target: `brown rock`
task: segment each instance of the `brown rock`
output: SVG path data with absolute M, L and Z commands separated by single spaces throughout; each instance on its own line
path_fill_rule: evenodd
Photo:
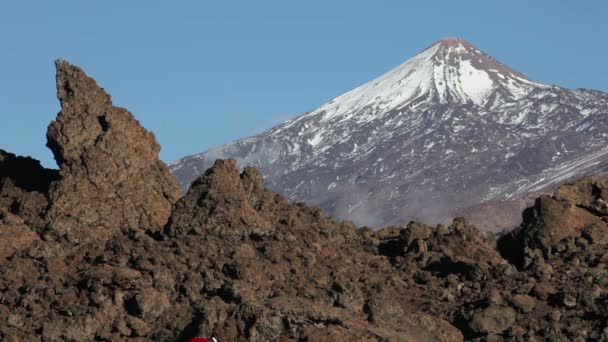
M 597 176 L 588 176 L 566 184 L 562 185 L 555 191 L 554 198 L 559 201 L 567 201 L 574 204 L 576 206 L 582 207 L 601 215 L 608 215 L 608 178 Z
M 268 228 L 271 224 L 257 213 L 252 204 L 259 208 L 261 199 L 254 195 L 260 191 L 259 178 L 250 168 L 240 176 L 235 160 L 217 160 L 212 168 L 206 171 L 203 176 L 193 182 L 187 194 L 176 203 L 167 232 L 171 234 L 195 232 L 201 233 L 205 229 L 222 229 L 225 233 L 240 234 L 245 227 Z
M 462 336 L 459 331 L 443 320 L 426 316 L 409 306 L 403 282 L 394 282 L 390 277 L 394 271 L 388 261 L 368 253 L 362 246 L 372 235 L 361 234 L 350 224 L 343 225 L 323 216 L 319 210 L 299 204 L 292 205 L 276 194 L 264 188 L 257 170 L 246 167 L 240 175 L 235 160 L 218 160 L 203 176 L 194 182 L 185 196 L 177 202 L 166 230 L 166 238 L 202 246 L 207 260 L 201 263 L 208 265 L 205 272 L 218 275 L 206 278 L 207 296 L 218 293 L 223 299 L 225 307 L 207 303 L 206 319 L 200 324 L 202 333 L 218 336 L 222 340 L 275 340 L 281 337 L 308 338 L 312 340 L 325 338 L 350 339 L 380 338 L 400 340 L 461 340 Z M 214 253 L 220 253 L 226 257 L 217 257 Z
M 424 240 L 429 238 L 432 234 L 433 228 L 424 224 L 417 222 L 410 222 L 405 229 L 402 230 L 400 234 L 404 244 L 409 247 L 416 240 Z
M 139 316 L 147 320 L 155 319 L 164 313 L 171 305 L 169 299 L 166 294 L 160 292 L 152 288 L 146 288 L 139 292 L 135 297 L 136 310 Z
M 441 227 L 433 228 L 417 222 L 410 222 L 407 228 L 402 230 L 399 240 L 401 249 L 410 253 L 428 255 L 429 259 L 434 260 L 429 266 L 443 273 L 449 273 L 467 269 L 473 272 L 486 272 L 489 265 L 495 266 L 505 262 L 490 242 L 482 236 L 475 226 L 469 225 L 463 218 L 456 218 L 449 227 Z
M 554 287 L 549 284 L 545 283 L 537 283 L 533 289 L 533 294 L 539 299 L 545 301 L 550 297 L 548 296 L 555 294 L 557 291 Z
M 584 227 L 582 232 L 582 236 L 590 242 L 588 243 L 599 244 L 604 244 L 604 245 L 608 244 L 608 224 L 603 221 L 601 222 L 597 222 Z
M 148 323 L 145 321 L 136 317 L 135 317 L 130 316 L 125 319 L 128 328 L 132 333 L 135 337 L 141 337 L 145 336 L 149 334 L 151 329 Z
M 430 227 L 416 222 L 405 228 L 390 227 L 377 232 L 324 216 L 321 210 L 298 203 L 294 204 L 264 187 L 261 172 L 248 166 L 240 173 L 234 160 L 220 161 L 192 186 L 187 195 L 173 205 L 172 217 L 161 234 L 150 234 L 143 229 L 159 230 L 163 222 L 154 215 L 173 203 L 163 192 L 171 188 L 162 164 L 156 158 L 158 148 L 153 138 L 124 110 L 110 106 L 109 97 L 78 69 L 60 61 L 58 79 L 62 112 L 49 130 L 49 142 L 61 167 L 61 174 L 41 168 L 36 161 L 0 152 L 0 340 L 15 341 L 159 340 L 184 340 L 194 335 L 216 336 L 220 341 L 369 340 L 405 341 L 518 340 L 567 340 L 578 334 L 581 339 L 601 340 L 604 326 L 597 321 L 608 313 L 605 289 L 608 283 L 603 184 L 601 177 L 564 187 L 553 197 L 543 197 L 526 214 L 525 224 L 512 236 L 515 250 L 530 267 L 518 270 L 499 256 L 493 241 L 459 217 L 449 226 Z
M 580 237 L 584 227 L 591 225 L 597 225 L 598 232 L 606 230 L 607 223 L 602 221 L 605 204 L 607 178 L 597 177 L 586 177 L 575 182 L 566 184 L 558 188 L 553 196 L 542 196 L 537 199 L 534 206 L 524 211 L 524 221 L 519 228 L 502 237 L 498 241 L 498 248 L 503 256 L 520 267 L 525 266 L 525 249 L 533 250 L 539 249 L 546 255 L 550 253 L 551 249 L 565 239 Z
M 169 217 L 172 204 L 177 200 L 181 192 L 176 180 L 169 172 L 165 164 L 158 159 L 159 146 L 153 134 L 145 130 L 127 110 L 113 106 L 109 95 L 79 68 L 59 59 L 56 63 L 57 94 L 62 108 L 55 121 L 49 126 L 47 134 L 47 146 L 51 149 L 60 168 L 60 180 L 53 182 L 50 192 L 50 206 L 46 217 L 53 231 L 76 241 L 107 236 L 118 229 L 123 228 L 158 230 L 163 227 Z
M 402 321 L 406 327 L 411 329 L 415 341 L 463 341 L 463 333 L 448 323 L 426 314 L 416 314 L 403 317 Z
M 526 334 L 526 330 L 520 326 L 515 325 L 510 328 L 510 334 L 515 337 L 521 338 Z
M 0 265 L 2 265 L 6 258 L 11 256 L 18 251 L 26 249 L 38 240 L 38 236 L 27 226 L 23 222 L 21 219 L 5 211 L 0 210 Z
M 561 319 L 561 315 L 562 316 L 560 311 L 554 309 L 549 313 L 549 317 L 548 318 L 552 321 L 557 322 Z
M 499 290 L 495 289 L 491 289 L 490 291 L 489 298 L 488 298 L 490 303 L 493 304 L 500 305 L 504 303 L 503 298 Z
M 546 249 L 567 237 L 575 237 L 579 236 L 582 228 L 587 225 L 594 222 L 599 222 L 600 218 L 589 212 L 574 205 L 572 202 L 544 196 L 539 198 L 536 205 L 537 215 L 538 221 L 534 230 L 534 235 L 529 237 L 529 243 L 530 247 L 540 247 Z
M 513 325 L 516 318 L 516 312 L 511 308 L 494 305 L 492 305 L 487 308 L 476 313 L 473 317 L 470 323 L 470 327 L 474 332 L 481 333 L 501 333 Z
M 572 294 L 568 293 L 564 293 L 563 295 L 562 302 L 565 306 L 569 308 L 573 308 L 576 307 L 577 303 L 577 298 Z
M 442 241 L 442 244 L 449 246 L 450 250 L 454 251 L 454 254 L 463 258 L 476 262 L 479 267 L 482 264 L 487 264 L 495 266 L 506 262 L 500 255 L 493 244 L 485 238 L 475 226 L 471 225 L 463 218 L 455 218 L 449 227 L 450 231 L 454 231 L 454 235 Z
M 8 210 L 13 214 L 20 216 L 30 227 L 37 229 L 42 229 L 46 224 L 43 219 L 48 203 L 47 195 L 51 182 L 58 179 L 58 171 L 43 168 L 38 161 L 28 157 L 19 157 L 0 149 L 0 209 L 4 208 Z
M 511 200 L 491 201 L 482 203 L 466 208 L 458 210 L 457 214 L 463 216 L 470 222 L 474 222 L 476 227 L 485 232 L 499 232 L 505 230 L 510 230 L 517 227 L 522 223 L 521 212 L 526 208 L 533 204 L 535 199 L 540 194 L 535 193 Z
M 528 313 L 534 310 L 536 304 L 534 299 L 530 296 L 522 294 L 516 294 L 512 299 L 512 304 L 523 312 Z

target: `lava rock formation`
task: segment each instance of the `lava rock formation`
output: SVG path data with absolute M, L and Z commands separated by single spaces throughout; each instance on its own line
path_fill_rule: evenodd
M 320 209 L 289 201 L 264 187 L 262 174 L 250 166 L 240 171 L 235 160 L 219 160 L 192 184 L 185 196 L 178 199 L 180 188 L 157 156 L 159 147 L 155 139 L 125 110 L 112 106 L 109 96 L 80 69 L 61 60 L 57 64 L 57 87 L 62 110 L 48 130 L 48 142 L 61 170 L 43 169 L 37 161 L 0 151 L 0 339 L 4 341 L 149 341 L 184 341 L 195 335 L 215 336 L 219 341 L 330 341 L 595 340 L 608 341 L 608 299 L 607 178 L 591 177 L 560 187 L 553 196 L 540 196 L 535 205 L 524 212 L 524 222 L 519 228 L 495 241 L 459 217 L 449 225 L 429 226 L 419 222 L 376 230 L 325 217 Z

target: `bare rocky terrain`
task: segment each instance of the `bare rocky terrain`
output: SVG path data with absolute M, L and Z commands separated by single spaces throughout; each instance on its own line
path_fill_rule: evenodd
M 608 177 L 587 177 L 559 187 L 552 196 L 540 196 L 523 214 L 523 224 L 496 241 L 459 217 L 447 225 L 430 226 L 419 222 L 373 230 L 325 216 L 321 209 L 293 202 L 264 187 L 262 172 L 249 166 L 240 170 L 235 160 L 218 160 L 193 182 L 185 196 L 166 167 L 157 157 L 159 147 L 153 135 L 144 129 L 128 111 L 113 106 L 109 96 L 79 68 L 62 61 L 57 62 L 57 87 L 62 109 L 48 130 L 48 145 L 55 155 L 60 170 L 46 170 L 35 160 L 0 151 L 0 341 L 184 341 L 195 335 L 215 336 L 219 341 L 498 341 L 505 340 L 528 341 L 608 341 Z

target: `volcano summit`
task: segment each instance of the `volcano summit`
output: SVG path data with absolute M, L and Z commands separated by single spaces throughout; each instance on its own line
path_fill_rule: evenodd
M 261 169 L 269 187 L 291 199 L 319 205 L 331 215 L 365 225 L 386 225 L 416 219 L 432 222 L 442 222 L 455 215 L 468 213 L 477 218 L 473 221 L 484 229 L 498 229 L 517 225 L 521 211 L 518 203 L 528 194 L 552 190 L 561 182 L 590 173 L 605 173 L 607 164 L 608 122 L 608 94 L 597 91 L 581 89 L 574 90 L 538 83 L 494 59 L 466 41 L 456 38 L 447 38 L 437 42 L 389 72 L 342 95 L 314 110 L 270 129 L 258 135 L 213 148 L 203 153 L 182 158 L 169 166 L 185 188 L 218 158 L 235 158 L 241 166 L 252 165 Z M 497 203 L 511 203 L 512 211 L 498 218 L 488 209 Z M 484 208 L 481 216 L 476 208 Z

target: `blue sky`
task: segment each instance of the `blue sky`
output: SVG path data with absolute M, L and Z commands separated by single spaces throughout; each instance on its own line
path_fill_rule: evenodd
M 50 152 L 45 146 L 46 127 L 60 109 L 55 97 L 53 59 L 63 58 L 82 67 L 111 93 L 115 104 L 127 108 L 150 130 L 154 132 L 162 146 L 161 159 L 168 161 L 259 132 L 295 115 L 311 110 L 334 97 L 387 71 L 443 37 L 454 36 L 466 39 L 487 53 L 537 81 L 573 88 L 581 87 L 608 91 L 608 1 L 417 1 L 316 1 L 87 1 L 21 1 L 3 1 L 0 6 L 0 148 L 39 159 L 47 166 L 55 166 Z

